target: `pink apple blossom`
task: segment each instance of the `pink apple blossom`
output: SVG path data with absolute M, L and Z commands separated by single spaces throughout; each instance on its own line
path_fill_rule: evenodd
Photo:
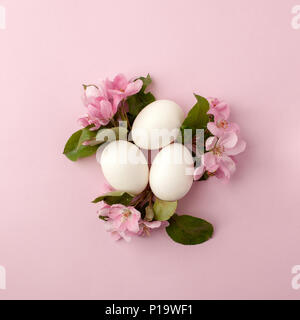
M 208 98 L 208 100 L 210 104 L 210 108 L 208 112 L 206 113 L 213 115 L 215 120 L 215 121 L 222 120 L 226 120 L 229 118 L 230 114 L 230 109 L 228 104 L 227 103 L 216 98 Z
M 124 75 L 122 74 L 118 74 L 114 79 L 112 82 L 108 81 L 106 81 L 106 85 L 108 93 L 112 97 L 114 105 L 118 106 L 121 101 L 126 99 L 126 98 L 135 94 L 139 92 L 141 89 L 143 85 L 143 81 L 139 79 L 138 79 L 134 81 L 128 81 Z
M 107 125 L 111 119 L 115 114 L 117 110 L 112 103 L 108 98 L 106 93 L 106 89 L 102 87 L 97 87 L 93 85 L 85 87 L 83 97 L 83 102 L 87 109 L 87 113 L 79 119 L 80 124 L 84 127 L 91 125 L 95 125 L 90 130 L 97 130 L 103 125 Z
M 220 137 L 226 132 L 233 132 L 238 134 L 240 131 L 239 126 L 235 123 L 230 122 L 226 120 L 220 120 L 213 122 L 209 122 L 207 125 L 208 130 L 215 136 Z
M 221 101 L 216 98 L 210 98 L 209 100 L 210 104 L 210 108 L 208 112 L 208 114 L 210 114 L 214 116 L 214 122 L 209 122 L 207 125 L 208 130 L 215 136 L 220 137 L 226 132 L 232 132 L 239 133 L 240 130 L 238 125 L 235 123 L 229 122 L 228 119 L 230 115 L 230 109 L 228 105 L 228 104 L 223 101 Z
M 102 92 L 99 87 L 98 87 L 94 85 L 87 85 L 89 86 L 84 86 L 84 89 L 82 97 L 82 101 L 87 108 L 89 104 L 94 105 L 96 105 L 97 104 L 99 100 L 103 100 L 104 94 L 103 96 Z
M 112 82 L 108 79 L 101 81 L 99 85 L 90 85 L 84 87 L 83 102 L 88 112 L 79 119 L 79 123 L 84 127 L 91 125 L 93 125 L 92 130 L 98 130 L 100 127 L 108 124 L 117 112 L 120 102 L 137 93 L 141 90 L 143 84 L 142 80 L 128 81 L 124 75 L 118 74 Z
M 141 213 L 133 207 L 127 207 L 121 204 L 115 204 L 110 206 L 103 201 L 99 203 L 99 213 L 105 220 L 106 230 L 111 233 L 114 239 L 118 240 L 122 238 L 127 241 L 131 241 L 131 236 L 139 233 L 140 229 L 139 223 L 141 218 Z
M 141 220 L 139 226 L 140 226 L 140 230 L 138 234 L 140 236 L 141 236 L 145 235 L 150 236 L 150 231 L 154 229 L 157 229 L 162 227 L 166 227 L 170 224 L 166 221 L 150 221 L 152 222 L 145 220 Z
M 225 181 L 229 181 L 231 174 L 235 173 L 236 167 L 235 162 L 231 156 L 234 156 L 244 151 L 246 147 L 246 142 L 239 137 L 236 133 L 232 132 L 226 132 L 219 138 L 214 136 L 207 139 L 206 144 L 206 149 L 208 152 L 203 155 L 203 163 L 205 168 L 208 172 L 215 173 L 216 177 Z
M 89 104 L 87 108 L 87 113 L 79 119 L 80 124 L 84 127 L 91 125 L 95 125 L 90 129 L 93 130 L 97 130 L 102 126 L 104 126 L 108 124 L 114 115 L 115 115 L 116 111 L 111 103 L 107 100 L 99 100 L 98 99 L 97 104 Z
M 110 211 L 111 206 L 107 204 L 103 201 L 99 202 L 98 214 L 102 217 L 106 217 L 108 218 Z

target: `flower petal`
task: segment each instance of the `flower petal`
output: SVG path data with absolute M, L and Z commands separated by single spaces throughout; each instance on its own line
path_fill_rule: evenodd
M 232 132 L 225 132 L 220 138 L 218 142 L 217 143 L 218 146 L 222 146 L 227 149 L 235 147 L 238 141 L 238 137 L 236 133 Z
M 85 128 L 86 127 L 89 125 L 88 116 L 84 116 L 80 118 L 79 117 L 78 121 L 81 126 Z
M 120 236 L 127 242 L 130 242 L 131 240 L 131 238 L 130 233 L 129 233 L 125 231 L 121 232 L 119 232 Z
M 88 110 L 88 115 L 90 119 L 99 119 L 101 116 L 100 108 L 93 105 L 89 104 L 87 108 Z
M 222 120 L 226 120 L 229 118 L 230 114 L 230 109 L 228 104 L 227 103 L 216 98 L 208 98 L 210 104 L 210 108 L 208 112 L 208 114 L 212 114 L 214 116 L 214 120 L 217 121 Z
M 111 103 L 107 100 L 102 100 L 100 103 L 101 112 L 101 116 L 102 120 L 106 121 L 110 120 L 113 116 L 114 115 L 113 111 L 113 107 Z
M 116 231 L 112 231 L 111 234 L 112 238 L 116 241 L 120 240 L 122 238 L 120 234 Z
M 195 181 L 199 180 L 203 175 L 205 171 L 205 167 L 206 166 L 202 165 L 198 167 L 197 167 L 194 172 L 194 177 L 193 175 L 194 181 Z
M 127 228 L 130 232 L 137 233 L 139 232 L 139 226 L 140 214 L 132 213 L 131 214 L 131 215 L 127 220 L 126 224 Z
M 216 125 L 214 122 L 210 122 L 207 124 L 207 128 L 213 135 L 218 137 L 222 135 L 223 131 L 224 130 L 220 130 Z
M 229 175 L 229 176 L 234 173 L 236 169 L 236 165 L 232 158 L 225 155 L 223 155 L 220 161 L 220 167 L 225 168 L 226 168 L 226 172 L 228 169 Z
M 228 176 L 226 176 L 222 168 L 220 167 L 215 173 L 215 177 L 220 180 L 224 183 L 228 183 L 230 178 L 230 176 L 228 179 Z
M 114 78 L 113 83 L 114 89 L 120 90 L 121 91 L 125 91 L 127 87 L 128 83 L 128 81 L 125 76 L 126 75 L 120 74 L 119 74 Z
M 229 118 L 230 114 L 230 110 L 229 106 L 226 102 L 222 101 L 215 106 L 215 108 L 218 113 L 217 118 L 220 118 L 218 119 L 214 119 L 217 120 L 227 120 Z
M 244 140 L 240 139 L 239 139 L 237 143 L 233 148 L 227 149 L 225 151 L 227 155 L 229 155 L 233 156 L 241 153 L 245 151 L 246 147 L 246 142 Z
M 109 217 L 114 220 L 117 219 L 121 218 L 123 213 L 124 209 L 113 207 L 115 206 L 111 206 L 110 210 Z
M 231 122 L 229 122 L 226 131 L 234 132 L 238 134 L 240 132 L 240 128 L 238 124 Z
M 86 97 L 88 98 L 95 97 L 99 97 L 101 94 L 98 88 L 93 85 L 89 86 L 88 86 L 85 91 Z
M 107 205 L 104 201 L 100 201 L 102 202 L 99 202 L 99 206 L 98 211 L 99 215 L 103 216 L 107 216 L 109 215 L 110 207 L 111 206 Z
M 147 227 L 151 229 L 153 229 L 160 228 L 162 224 L 162 222 L 160 221 L 151 221 L 153 222 L 145 221 L 145 220 L 141 223 L 143 224 Z
M 219 165 L 217 159 L 217 157 L 212 153 L 214 152 L 209 152 L 204 154 L 204 165 L 209 172 L 214 172 L 218 169 Z
M 216 136 L 212 136 L 214 137 L 209 137 L 206 141 L 206 150 L 209 151 L 213 149 L 218 139 Z
M 122 95 L 120 94 L 113 94 L 113 112 L 116 113 L 120 103 L 124 98 L 123 93 Z
M 143 81 L 139 79 L 133 82 L 129 83 L 125 91 L 126 98 L 127 97 L 133 95 L 139 92 L 141 89 L 143 85 Z

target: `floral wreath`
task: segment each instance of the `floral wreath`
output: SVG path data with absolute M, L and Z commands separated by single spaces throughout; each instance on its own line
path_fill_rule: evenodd
M 99 218 L 104 221 L 106 229 L 116 240 L 123 239 L 130 241 L 132 236 L 149 235 L 154 229 L 166 228 L 167 234 L 176 242 L 186 245 L 199 244 L 211 239 L 214 229 L 210 223 L 202 219 L 187 215 L 178 215 L 176 212 L 178 200 L 187 194 L 194 181 L 204 181 L 212 177 L 227 182 L 236 169 L 236 155 L 244 151 L 246 147 L 245 141 L 241 139 L 239 125 L 229 121 L 230 109 L 227 103 L 214 98 L 205 98 L 195 94 L 196 103 L 185 118 L 182 110 L 175 102 L 168 100 L 156 100 L 153 94 L 146 90 L 152 81 L 150 75 L 130 80 L 120 73 L 112 81 L 108 79 L 101 81 L 97 84 L 83 85 L 83 102 L 86 108 L 86 114 L 80 118 L 79 122 L 83 128 L 72 135 L 66 144 L 64 154 L 73 161 L 96 154 L 96 158 L 102 167 L 103 174 L 107 181 L 102 187 L 101 195 L 92 202 L 98 205 Z M 143 151 L 148 149 L 148 157 L 155 148 L 158 153 L 151 163 L 129 163 L 125 155 L 129 149 L 145 160 Z M 168 154 L 173 161 L 179 150 L 186 157 L 179 163 L 169 163 L 166 159 Z M 173 130 L 164 130 L 158 140 L 153 134 L 155 127 Z M 149 145 L 150 139 L 155 145 Z

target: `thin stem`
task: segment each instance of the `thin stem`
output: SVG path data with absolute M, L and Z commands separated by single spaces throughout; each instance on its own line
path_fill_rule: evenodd
M 149 198 L 149 206 L 152 210 L 153 205 L 152 207 L 152 202 L 153 194 L 151 190 L 150 189 Z
M 115 118 L 113 118 L 115 117 L 111 118 L 110 122 L 112 123 L 113 127 L 117 127 L 118 125 Z
M 126 121 L 126 120 L 121 110 L 119 109 L 118 108 L 117 114 L 121 119 L 122 121 Z
M 126 108 L 125 101 L 122 101 L 122 104 L 121 109 L 123 113 L 123 115 L 125 119 L 127 122 L 129 130 L 131 129 L 131 125 L 127 115 L 126 109 L 124 108 Z

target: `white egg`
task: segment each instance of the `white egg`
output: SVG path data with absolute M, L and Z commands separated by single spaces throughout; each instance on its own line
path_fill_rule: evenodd
M 99 151 L 101 154 L 97 153 L 97 158 L 101 165 L 104 176 L 110 185 L 115 189 L 119 191 L 124 191 L 133 194 L 139 194 L 146 188 L 149 178 L 149 170 L 146 158 L 140 149 L 133 144 L 122 140 L 114 141 L 108 144 L 101 153 L 100 148 Z
M 144 108 L 138 115 L 133 123 L 132 132 L 132 138 L 135 144 L 141 148 L 153 150 L 161 148 L 175 141 L 180 131 L 180 127 L 184 120 L 184 113 L 181 108 L 175 102 L 168 100 L 157 100 Z
M 190 189 L 193 183 L 193 178 L 194 164 L 192 156 L 189 150 L 183 145 L 178 143 L 174 143 L 162 149 L 155 158 L 152 164 L 150 172 L 150 186 L 155 196 L 162 200 L 169 201 L 175 201 L 184 197 Z

